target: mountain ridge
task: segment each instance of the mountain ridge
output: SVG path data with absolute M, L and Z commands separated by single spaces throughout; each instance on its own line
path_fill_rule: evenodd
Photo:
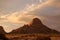
M 22 26 L 22 27 L 12 31 L 12 32 L 9 33 L 15 33 L 26 34 L 39 33 L 48 34 L 55 33 L 53 34 L 58 33 L 60 33 L 60 32 L 57 31 L 49 28 L 45 25 L 43 24 L 39 18 L 36 18 L 32 19 L 32 20 L 29 24 Z

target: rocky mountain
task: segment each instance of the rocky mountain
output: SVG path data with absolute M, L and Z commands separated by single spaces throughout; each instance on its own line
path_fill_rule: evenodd
M 40 19 L 36 18 L 34 18 L 29 24 L 25 25 L 24 26 L 12 31 L 12 32 L 9 33 L 15 33 L 26 34 L 39 33 L 44 33 L 42 34 L 48 33 L 46 34 L 50 33 L 48 34 L 53 33 L 60 33 L 58 31 L 48 28 L 47 26 L 42 23 Z
M 3 28 L 4 27 L 0 26 L 0 34 L 5 34 L 6 33 Z

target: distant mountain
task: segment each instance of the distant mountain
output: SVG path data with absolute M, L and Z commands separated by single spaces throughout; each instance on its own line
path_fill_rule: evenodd
M 12 31 L 12 32 L 9 33 L 15 33 L 26 34 L 39 33 L 43 33 L 43 34 L 47 33 L 51 34 L 49 33 L 60 33 L 60 32 L 57 31 L 49 28 L 42 23 L 40 19 L 36 18 L 34 18 L 29 24 L 25 25 L 24 26 Z
M 3 28 L 4 27 L 0 26 L 0 34 L 5 34 L 6 33 Z

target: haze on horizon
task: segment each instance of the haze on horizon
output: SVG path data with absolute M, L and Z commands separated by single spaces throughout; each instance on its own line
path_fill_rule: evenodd
M 40 18 L 43 23 L 44 24 L 48 26 L 50 28 L 60 31 L 60 17 L 59 19 L 60 15 L 60 3 L 59 5 L 60 1 L 60 0 L 0 0 L 0 26 L 3 26 L 6 32 L 8 32 L 12 31 L 12 30 L 20 27 L 24 25 L 25 24 L 29 23 L 32 19 L 36 17 Z

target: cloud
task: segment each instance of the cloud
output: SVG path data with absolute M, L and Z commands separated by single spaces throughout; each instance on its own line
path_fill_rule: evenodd
M 30 4 L 32 5 L 27 5 L 24 10 L 23 10 L 19 12 L 15 12 L 8 16 L 7 18 L 10 22 L 21 23 L 21 22 L 24 23 L 28 23 L 31 19 L 35 17 L 40 17 L 38 18 L 44 19 L 43 16 L 39 16 L 41 17 L 34 15 L 29 15 L 31 14 L 35 14 L 33 13 L 29 13 L 32 11 L 37 10 L 35 9 L 39 8 L 40 4 L 36 5 L 34 4 Z
M 32 4 L 39 4 L 40 3 L 39 0 L 32 0 L 34 1 L 30 0 L 0 0 L 0 11 L 4 12 L 2 13 L 5 14 L 11 13 L 22 10 L 23 9 L 24 9 L 27 4 L 31 5 Z
M 39 4 L 35 4 L 33 3 L 33 4 L 26 4 L 26 7 L 22 11 L 19 12 L 17 11 L 17 12 L 10 12 L 9 14 L 3 15 L 1 16 L 1 18 L 0 18 L 1 20 L 6 20 L 6 21 L 12 22 L 12 23 L 22 23 L 23 22 L 23 23 L 27 23 L 25 22 L 26 20 L 24 21 L 21 20 L 25 18 L 31 18 L 34 17 L 34 15 L 25 15 L 28 14 L 29 12 L 36 10 L 37 8 L 39 8 Z M 10 10 L 10 9 L 8 9 L 8 8 L 10 8 L 12 5 L 9 7 L 9 5 L 7 5 L 4 7 L 5 10 L 5 7 L 7 6 L 8 8 L 6 8 L 7 9 Z M 9 4 L 10 4 L 11 1 L 9 2 L 8 0 L 7 2 L 5 1 L 8 4 L 8 2 L 9 2 Z M 13 2 L 13 5 L 16 1 Z M 6 12 L 3 9 L 4 13 Z M 16 6 L 14 5 L 14 6 Z M 19 1 L 19 0 L 18 0 Z M 2 2 L 3 2 L 3 1 Z M 4 3 L 3 3 L 4 4 Z
M 40 4 L 41 3 L 48 1 L 49 0 L 40 0 Z

